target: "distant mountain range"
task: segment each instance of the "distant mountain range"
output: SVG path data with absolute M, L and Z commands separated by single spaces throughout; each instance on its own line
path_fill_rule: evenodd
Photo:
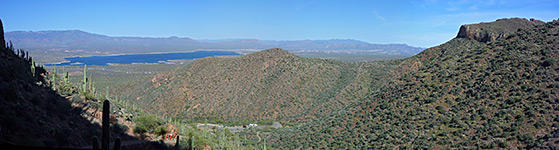
M 30 51 L 41 51 L 45 54 L 34 52 L 37 56 L 44 61 L 53 61 L 48 59 L 54 57 L 60 62 L 60 56 L 81 56 L 102 55 L 130 53 L 171 52 L 201 50 L 210 50 L 214 49 L 225 50 L 234 50 L 257 51 L 265 49 L 276 48 L 280 47 L 294 53 L 301 52 L 349 53 L 364 54 L 395 55 L 409 57 L 421 52 L 424 48 L 409 46 L 405 44 L 373 44 L 361 41 L 349 39 L 311 40 L 277 41 L 250 39 L 234 39 L 212 40 L 196 40 L 189 38 L 175 36 L 166 38 L 140 37 L 114 37 L 103 35 L 90 33 L 78 30 L 50 30 L 48 31 L 15 31 L 5 33 L 6 41 L 11 41 L 16 45 Z

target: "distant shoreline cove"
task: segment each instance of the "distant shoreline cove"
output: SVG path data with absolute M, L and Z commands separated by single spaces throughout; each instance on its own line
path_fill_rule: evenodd
M 48 66 L 78 66 L 89 65 L 108 66 L 112 64 L 133 64 L 138 63 L 161 64 L 166 63 L 172 60 L 176 60 L 195 59 L 208 57 L 227 56 L 239 56 L 244 54 L 233 51 L 195 51 L 193 52 L 187 52 L 165 53 L 136 54 L 121 54 L 104 56 L 70 57 L 64 58 L 68 61 L 66 61 L 59 63 L 45 64 Z

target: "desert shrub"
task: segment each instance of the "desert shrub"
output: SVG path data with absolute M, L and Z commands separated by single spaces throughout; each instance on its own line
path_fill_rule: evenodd
M 545 121 L 541 120 L 539 121 L 538 121 L 533 125 L 538 129 L 543 126 L 545 126 Z
M 116 133 L 122 134 L 126 133 L 126 132 L 129 128 L 129 127 L 123 124 L 115 123 L 117 124 L 113 124 L 111 128 L 112 131 Z
M 93 93 L 88 92 L 84 92 L 83 94 L 86 100 L 90 100 L 95 98 Z
M 556 63 L 556 60 L 552 58 L 549 58 L 547 59 L 541 64 L 543 67 L 547 67 L 552 65 L 552 64 Z
M 438 109 L 439 113 L 443 114 L 446 113 L 446 109 L 445 108 L 441 106 L 437 106 L 436 109 L 437 111 Z
M 167 128 L 168 127 L 162 126 L 158 126 L 160 127 L 157 127 L 154 131 L 157 135 L 162 136 L 166 134 L 168 132 L 169 132 Z
M 507 148 L 508 147 L 508 143 L 505 142 L 501 140 L 496 140 L 495 142 L 499 148 Z
M 273 125 L 274 120 L 261 120 L 256 123 L 259 125 Z
M 136 126 L 133 128 L 133 132 L 138 134 L 142 135 L 147 132 L 147 129 L 143 126 Z
M 140 131 L 149 132 L 153 132 L 156 128 L 158 126 L 162 124 L 162 120 L 153 115 L 142 115 L 135 118 L 134 121 L 135 122 L 137 123 L 135 129 L 134 127 L 134 132 L 139 133 L 141 132 L 136 132 L 136 130 Z

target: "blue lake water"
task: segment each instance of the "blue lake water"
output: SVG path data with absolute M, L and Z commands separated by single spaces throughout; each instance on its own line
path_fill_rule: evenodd
M 187 59 L 192 59 L 208 57 L 224 56 L 239 55 L 243 55 L 236 52 L 230 51 L 194 51 L 196 52 L 173 53 L 151 54 L 129 54 L 125 55 L 105 56 L 78 57 L 74 57 L 64 58 L 70 62 L 66 62 L 59 64 L 55 64 L 58 66 L 82 66 L 85 64 L 90 65 L 94 65 L 105 66 L 109 65 L 108 63 L 122 64 L 143 63 L 164 63 L 162 61 L 174 60 Z

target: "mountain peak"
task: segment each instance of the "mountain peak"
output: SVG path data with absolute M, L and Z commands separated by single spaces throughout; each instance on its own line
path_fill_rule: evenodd
M 262 52 L 277 53 L 290 53 L 286 50 L 281 49 L 283 48 L 273 48 L 265 50 Z
M 261 57 L 265 56 L 274 57 L 282 57 L 291 56 L 295 55 L 293 54 L 288 51 L 281 48 L 273 48 L 265 50 L 258 52 L 256 52 L 248 55 L 246 56 L 253 57 Z
M 476 40 L 482 42 L 487 42 L 496 40 L 496 39 L 504 37 L 518 30 L 519 29 L 523 29 L 532 27 L 540 24 L 544 24 L 544 22 L 539 20 L 531 19 L 530 20 L 523 18 L 507 18 L 503 19 L 499 19 L 493 22 L 485 23 L 462 25 L 456 38 L 464 38 Z

